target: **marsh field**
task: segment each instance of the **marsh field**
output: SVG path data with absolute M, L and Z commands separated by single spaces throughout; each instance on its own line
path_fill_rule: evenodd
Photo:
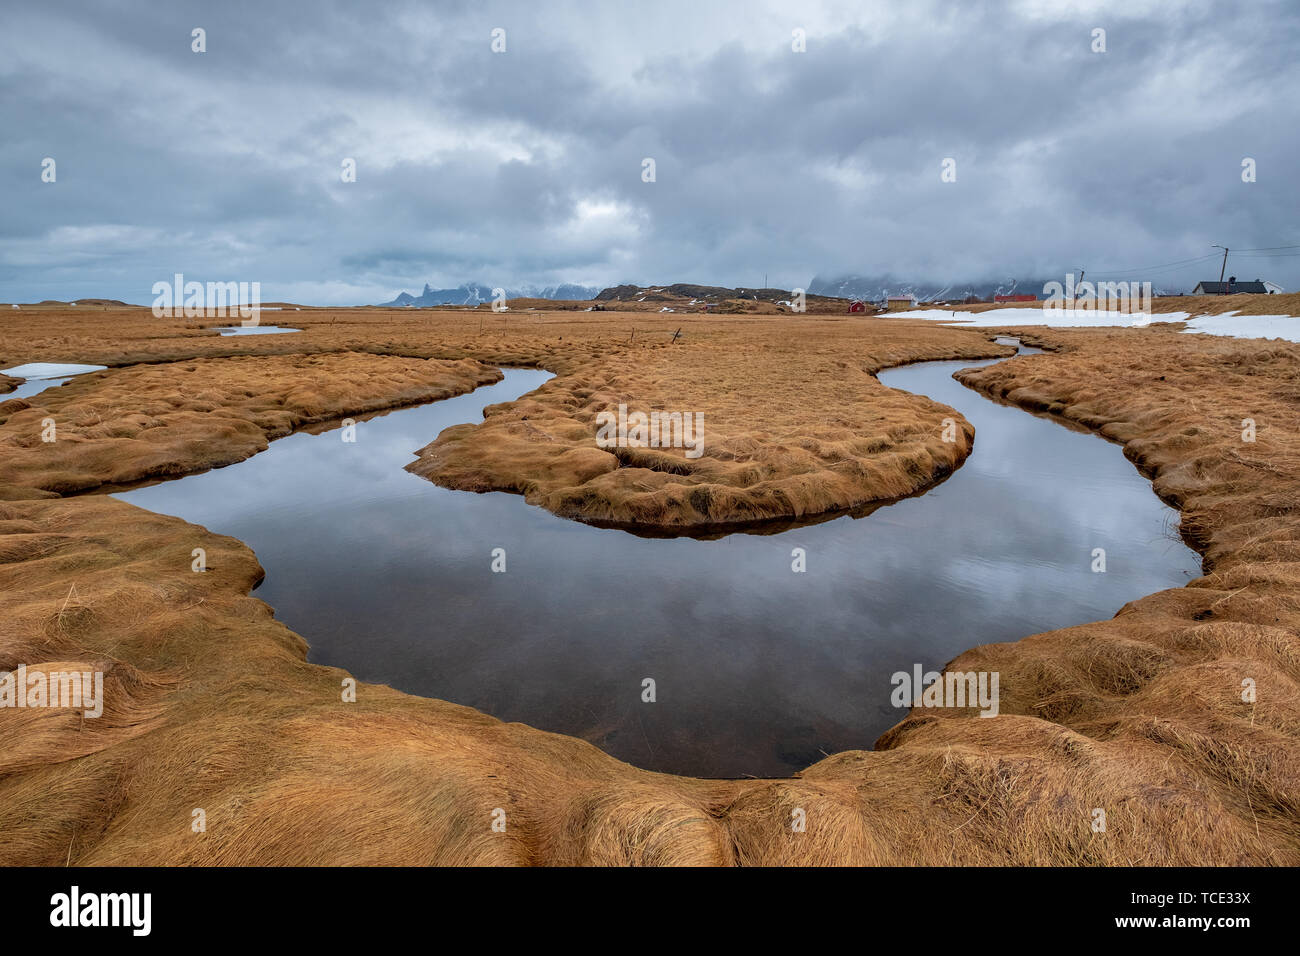
M 0 671 L 104 673 L 101 715 L 61 707 L 0 707 L 0 862 L 7 864 L 459 864 L 1294 865 L 1300 861 L 1300 516 L 1300 344 L 1192 333 L 1159 313 L 1227 313 L 1225 297 L 1161 299 L 1145 327 L 966 326 L 878 315 L 574 311 L 515 301 L 510 309 L 297 308 L 271 313 L 285 334 L 222 334 L 218 318 L 157 318 L 147 309 L 86 303 L 0 313 L 0 369 L 0 405 Z M 897 706 L 890 675 L 920 671 L 998 675 L 996 706 Z M 620 408 L 696 416 L 693 446 L 601 445 L 600 422 Z M 1233 315 L 1300 315 L 1300 295 L 1233 297 Z M 104 368 L 59 375 L 66 362 Z

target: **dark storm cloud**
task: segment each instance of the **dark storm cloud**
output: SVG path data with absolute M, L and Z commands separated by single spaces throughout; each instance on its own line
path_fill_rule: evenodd
M 725 4 L 235 3 L 31 5 L 11 11 L 0 44 L 0 192 L 0 300 L 101 295 L 148 302 L 151 284 L 180 270 L 195 278 L 261 280 L 264 298 L 347 303 L 387 299 L 399 289 L 476 280 L 495 285 L 685 281 L 802 286 L 815 274 L 856 273 L 956 279 L 1142 267 L 1211 253 L 1215 241 L 1241 248 L 1295 244 L 1299 13 L 1293 4 L 1041 3 L 974 4 L 736 3 Z M 1300 258 L 1243 258 L 1230 263 L 1238 274 L 1300 285 Z M 1151 275 L 1178 289 L 1218 274 L 1207 263 Z M 207 53 L 190 52 L 192 28 L 207 30 Z M 506 53 L 489 51 L 492 28 L 506 28 Z M 1258 182 L 1241 182 L 1242 158 L 1258 161 Z M 40 182 L 41 160 L 57 160 L 57 183 Z M 344 157 L 357 160 L 357 183 L 339 181 Z M 956 159 L 957 182 L 940 182 L 940 162 Z M 1091 52 L 1093 28 L 1105 28 L 1107 53 Z M 807 53 L 791 51 L 792 29 L 807 31 Z M 641 181 L 642 158 L 655 158 L 657 182 Z

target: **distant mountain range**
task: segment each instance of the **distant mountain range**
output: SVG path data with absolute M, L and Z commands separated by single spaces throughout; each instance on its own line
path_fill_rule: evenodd
M 394 300 L 379 304 L 383 306 L 405 306 L 418 307 L 444 305 L 467 305 L 472 306 L 493 301 L 493 288 L 473 281 L 451 289 L 433 289 L 426 283 L 421 294 L 417 297 L 406 292 L 400 292 Z M 504 289 L 506 299 L 527 298 L 586 301 L 591 300 L 598 292 L 598 288 L 569 284 L 538 288 L 530 286 Z
M 670 301 L 688 297 L 694 302 L 718 303 L 729 300 L 744 299 L 757 301 L 782 302 L 792 299 L 792 291 L 775 288 L 732 288 L 683 283 L 662 286 L 638 286 L 630 284 L 609 287 L 600 291 L 594 298 L 601 302 L 645 302 Z
M 902 279 L 892 276 L 865 276 L 853 275 L 836 278 L 814 277 L 807 291 L 811 294 L 875 302 L 883 301 L 888 295 L 913 296 L 919 301 L 959 301 L 972 296 L 981 300 L 991 300 L 995 295 L 1032 294 L 1044 298 L 1044 286 L 1049 280 L 1064 284 L 1065 276 L 1021 278 L 1009 278 L 1001 280 L 953 281 L 932 279 L 914 280 Z M 1172 294 L 1153 283 L 1152 295 Z M 1109 277 L 1086 275 L 1087 281 L 1104 281 Z
M 876 302 L 883 301 L 888 295 L 913 296 L 919 301 L 951 300 L 956 302 L 971 295 L 981 300 L 992 299 L 994 295 L 1020 293 L 1042 295 L 1043 284 L 1049 280 L 1040 278 L 970 281 L 951 281 L 928 279 L 917 281 L 888 276 L 863 276 L 854 275 L 835 278 L 813 277 L 807 292 L 828 296 Z
M 990 301 L 995 295 L 1032 294 L 1042 297 L 1045 283 L 1049 281 L 1063 282 L 1064 276 L 956 281 L 936 279 L 904 279 L 890 275 L 850 275 L 837 277 L 814 276 L 806 290 L 807 296 L 882 302 L 890 295 L 913 296 L 919 301 L 959 301 L 970 297 Z M 504 289 L 507 300 L 525 298 L 574 301 L 647 301 L 687 296 L 704 302 L 740 298 L 779 302 L 790 298 L 791 292 L 779 289 L 730 289 L 725 287 L 682 284 L 658 286 L 619 285 L 603 289 L 567 283 L 548 287 L 523 286 Z M 422 307 L 449 305 L 473 306 L 493 301 L 492 288 L 477 282 L 469 282 L 454 288 L 433 289 L 426 283 L 420 296 L 401 291 L 393 300 L 378 305 Z M 1153 295 L 1169 294 L 1163 288 L 1153 287 Z M 1089 276 L 1089 281 L 1106 278 Z

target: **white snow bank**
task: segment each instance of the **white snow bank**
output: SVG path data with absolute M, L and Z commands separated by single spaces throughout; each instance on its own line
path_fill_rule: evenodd
M 1087 327 L 1130 326 L 1159 321 L 1183 321 L 1190 313 L 1182 312 L 1154 314 L 1149 317 L 1141 314 L 1080 310 L 1028 308 L 1002 308 L 977 313 L 961 310 L 933 309 L 920 309 L 886 313 L 886 317 L 919 318 L 965 324 L 975 327 L 992 327 L 1040 325 L 1054 327 Z
M 1125 313 L 1082 310 L 1056 310 L 1005 308 L 976 313 L 964 310 L 920 309 L 888 313 L 888 317 L 918 318 L 977 327 L 1044 325 L 1054 327 L 1074 327 L 1137 326 L 1139 318 L 1153 322 L 1187 322 L 1186 332 L 1245 338 L 1274 338 L 1300 342 L 1300 317 L 1284 315 L 1237 315 L 1235 311 L 1217 315 L 1201 315 L 1193 318 L 1186 312 L 1153 313 L 1150 317 Z
M 1300 343 L 1300 317 L 1284 315 L 1255 315 L 1239 316 L 1231 312 L 1218 315 L 1202 315 L 1189 320 L 1185 332 L 1228 336 L 1242 338 L 1278 338 Z

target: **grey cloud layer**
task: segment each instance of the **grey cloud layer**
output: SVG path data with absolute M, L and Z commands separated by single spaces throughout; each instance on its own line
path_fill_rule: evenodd
M 0 301 L 101 295 L 146 302 L 151 283 L 179 270 L 197 278 L 261 280 L 264 298 L 346 303 L 385 300 L 399 289 L 476 280 L 499 285 L 683 281 L 800 286 L 820 271 L 964 278 L 1157 264 L 1211 252 L 1211 241 L 1248 248 L 1296 243 L 1300 9 L 1291 3 L 1077 4 L 1068 15 L 1045 12 L 1048 4 L 715 4 L 241 3 L 205 4 L 43 4 L 15 10 L 0 41 L 0 191 Z M 1236 273 L 1300 286 L 1300 258 L 1234 261 Z M 58 183 L 40 183 L 42 157 L 57 159 Z M 190 29 L 206 28 L 208 53 L 190 52 Z M 357 159 L 358 182 L 339 182 L 342 158 Z M 507 53 L 491 54 L 489 32 L 507 29 Z M 1106 28 L 1108 53 L 1090 52 L 1092 28 Z M 1197 267 L 1163 276 L 1176 286 L 1203 277 Z M 939 181 L 942 158 L 957 159 L 957 183 Z M 1258 161 L 1258 182 L 1240 182 L 1244 156 Z M 790 51 L 792 28 L 807 29 L 807 53 Z M 657 182 L 640 181 L 644 156 L 657 160 Z

